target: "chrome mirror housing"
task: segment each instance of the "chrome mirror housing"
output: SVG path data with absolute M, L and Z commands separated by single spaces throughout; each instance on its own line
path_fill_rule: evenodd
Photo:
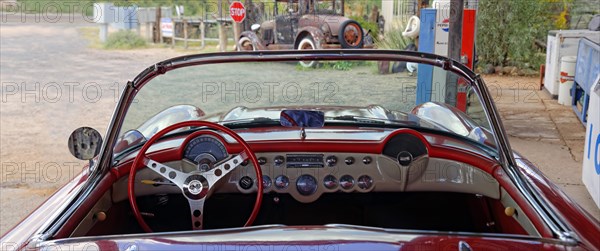
M 68 143 L 68 147 L 71 154 L 78 159 L 83 160 L 90 160 L 97 156 L 100 152 L 102 144 L 102 137 L 98 131 L 92 128 L 88 127 L 80 127 L 72 132 L 69 138 Z

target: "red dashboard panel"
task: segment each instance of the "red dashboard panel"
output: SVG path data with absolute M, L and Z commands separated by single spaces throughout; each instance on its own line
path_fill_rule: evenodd
M 381 154 L 387 142 L 393 137 L 399 134 L 406 133 L 416 136 L 425 144 L 429 156 L 435 158 L 441 158 L 465 163 L 476 167 L 496 177 L 498 181 L 521 206 L 525 214 L 534 222 L 542 236 L 551 237 L 550 231 L 544 227 L 541 220 L 521 197 L 521 196 L 506 176 L 502 177 L 498 163 L 493 159 L 476 152 L 467 150 L 468 147 L 463 148 L 437 144 L 443 142 L 454 141 L 455 145 L 463 145 L 459 140 L 434 134 L 427 134 L 427 138 L 434 138 L 432 145 L 423 134 L 411 129 L 400 129 L 392 132 L 383 139 L 378 141 L 366 140 L 282 140 L 271 141 L 267 140 L 249 142 L 250 146 L 255 153 L 268 152 L 337 152 Z M 226 142 L 222 136 L 215 132 L 207 131 L 198 131 L 186 136 L 182 144 L 176 147 L 160 150 L 147 155 L 157 162 L 166 162 L 181 159 L 186 143 L 192 139 L 202 134 L 209 134 L 222 140 L 228 152 L 232 154 L 238 154 L 243 150 L 239 144 Z M 103 182 L 93 195 L 99 197 L 112 186 L 112 182 L 128 175 L 133 159 L 121 163 L 110 171 L 112 175 L 108 175 L 109 182 Z M 71 227 L 65 226 L 55 237 L 66 237 L 74 229 L 75 225 Z M 81 213 L 76 215 L 82 216 L 82 212 L 88 212 L 94 204 L 90 203 L 80 208 Z

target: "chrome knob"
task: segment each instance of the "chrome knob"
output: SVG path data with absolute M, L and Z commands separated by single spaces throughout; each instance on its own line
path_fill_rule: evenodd
M 362 160 L 362 162 L 366 165 L 370 164 L 372 162 L 372 158 L 369 156 L 365 156 Z
M 332 155 L 326 158 L 326 162 L 329 167 L 335 166 L 337 163 L 337 157 Z
M 279 155 L 274 158 L 274 162 L 276 166 L 279 166 L 285 162 L 284 157 Z
M 259 157 L 258 160 L 259 165 L 265 165 L 267 163 L 267 159 L 264 157 Z
M 345 164 L 347 165 L 351 165 L 354 164 L 355 160 L 354 158 L 350 156 L 351 157 L 347 157 L 345 160 Z

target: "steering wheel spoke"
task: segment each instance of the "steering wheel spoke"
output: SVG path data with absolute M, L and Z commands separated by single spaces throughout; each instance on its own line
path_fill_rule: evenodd
M 170 181 L 180 188 L 183 187 L 185 181 L 188 175 L 182 172 L 146 157 L 145 157 L 143 161 L 146 166 L 152 170 L 166 179 Z
M 208 171 L 201 173 L 207 180 L 210 187 L 214 186 L 217 182 L 240 165 L 244 161 L 248 158 L 248 154 L 244 151 L 239 154 L 217 165 L 212 169 Z
M 204 214 L 203 210 L 205 199 L 201 199 L 197 200 L 191 199 L 188 198 L 189 206 L 190 206 L 191 218 L 192 229 L 195 230 L 199 230 L 203 229 L 203 214 Z

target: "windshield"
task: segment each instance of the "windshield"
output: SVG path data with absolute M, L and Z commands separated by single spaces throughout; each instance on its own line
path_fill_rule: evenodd
M 325 117 L 325 127 L 343 124 L 361 127 L 411 128 L 455 134 L 469 141 L 495 148 L 494 140 L 477 94 L 471 89 L 471 83 L 454 73 L 435 66 L 408 62 L 370 61 L 311 61 L 307 62 L 254 62 L 202 65 L 179 68 L 153 78 L 140 90 L 126 115 L 120 134 L 136 128 L 147 138 L 168 125 L 183 120 L 201 119 L 229 125 L 238 124 L 256 127 L 278 127 L 280 112 L 285 109 L 321 110 Z M 164 119 L 175 107 L 192 107 L 193 115 L 186 113 L 178 119 Z M 454 93 L 447 91 L 452 84 L 457 86 Z M 154 127 L 148 124 L 161 124 Z

